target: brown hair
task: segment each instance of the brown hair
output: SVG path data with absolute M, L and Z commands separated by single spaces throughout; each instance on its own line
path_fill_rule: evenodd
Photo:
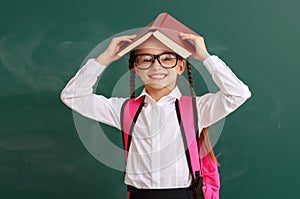
M 204 127 L 200 135 L 200 145 L 204 151 L 204 154 L 208 154 L 209 157 L 219 165 L 219 163 L 214 153 L 213 149 L 211 145 L 210 139 L 208 133 L 208 128 L 206 127 L 205 129 Z M 133 70 L 134 66 L 134 59 L 135 51 L 131 51 L 130 53 L 129 60 L 130 80 L 130 98 L 134 98 L 135 96 L 135 71 Z M 187 72 L 189 81 L 190 92 L 192 97 L 195 97 L 193 83 L 191 66 L 190 59 L 188 58 L 184 61 L 186 61 Z

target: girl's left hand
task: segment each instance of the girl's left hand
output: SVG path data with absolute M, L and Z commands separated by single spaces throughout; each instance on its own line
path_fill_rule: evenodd
M 200 36 L 198 36 L 191 34 L 180 33 L 180 35 L 181 39 L 186 40 L 191 40 L 194 44 L 195 48 L 195 52 L 192 55 L 194 58 L 199 60 L 203 62 L 204 60 L 210 56 L 210 55 L 207 51 L 204 40 L 204 38 Z

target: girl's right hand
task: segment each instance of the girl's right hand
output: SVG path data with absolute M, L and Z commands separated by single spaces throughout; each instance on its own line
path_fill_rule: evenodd
M 121 45 L 126 42 L 132 42 L 136 37 L 136 35 L 132 35 L 130 36 L 123 36 L 117 37 L 112 39 L 109 45 L 103 53 L 99 55 L 96 59 L 96 61 L 102 65 L 107 66 L 114 61 L 115 61 L 121 58 L 121 57 L 117 55 Z

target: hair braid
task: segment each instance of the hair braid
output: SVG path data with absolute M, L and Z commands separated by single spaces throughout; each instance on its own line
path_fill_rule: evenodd
M 191 65 L 190 63 L 190 59 L 188 58 L 187 57 L 186 62 L 188 75 L 189 81 L 190 93 L 192 97 L 195 97 L 194 90 L 192 75 Z
M 134 98 L 135 96 L 135 78 L 134 63 L 134 59 L 135 51 L 131 51 L 130 53 L 129 62 L 128 60 L 129 64 L 130 78 L 130 98 Z
M 219 166 L 219 163 L 217 159 L 214 154 L 213 149 L 211 145 L 208 132 L 208 128 L 206 127 L 205 129 L 204 127 L 200 135 L 200 146 L 204 146 L 201 148 L 204 149 L 205 154 L 208 154 L 210 158 L 216 162 Z M 193 82 L 192 76 L 192 72 L 190 60 L 191 59 L 187 58 L 186 61 L 188 77 L 189 81 L 190 91 L 192 97 L 195 97 Z

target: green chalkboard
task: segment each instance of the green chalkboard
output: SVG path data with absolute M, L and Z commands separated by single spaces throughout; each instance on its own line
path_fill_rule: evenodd
M 119 33 L 144 26 L 154 19 L 161 12 L 167 12 L 178 19 L 197 32 L 205 37 L 209 53 L 219 55 L 230 67 L 249 87 L 253 96 L 235 112 L 230 115 L 224 120 L 222 132 L 214 148 L 220 162 L 221 186 L 221 199 L 299 198 L 298 188 L 300 161 L 298 160 L 300 148 L 298 142 L 300 138 L 298 123 L 300 108 L 300 99 L 298 77 L 300 73 L 299 54 L 300 38 L 299 13 L 300 1 L 258 0 L 248 1 L 234 0 L 220 1 L 180 0 L 145 1 L 141 0 L 115 1 L 97 1 L 93 0 L 81 1 L 62 0 L 44 1 L 31 0 L 25 1 L 14 1 L 2 0 L 0 8 L 0 122 L 0 199 L 71 198 L 126 198 L 126 188 L 123 182 L 123 172 L 100 161 L 91 149 L 87 148 L 78 132 L 78 122 L 84 123 L 88 132 L 93 132 L 93 128 L 101 128 L 106 138 L 117 147 L 121 147 L 121 134 L 111 127 L 96 123 L 73 112 L 60 101 L 60 93 L 68 81 L 82 65 L 87 58 L 105 45 L 104 41 Z M 112 88 L 127 69 L 127 56 L 115 63 L 119 73 L 107 70 L 96 90 L 107 96 L 113 96 Z M 194 75 L 197 86 L 196 94 L 202 94 L 211 90 L 205 81 L 207 71 L 202 69 Z M 106 154 L 113 155 L 111 150 L 107 149 Z M 116 156 L 116 160 L 121 161 L 123 157 Z M 98 155 L 105 152 L 98 150 Z M 121 162 L 118 168 L 123 166 Z

